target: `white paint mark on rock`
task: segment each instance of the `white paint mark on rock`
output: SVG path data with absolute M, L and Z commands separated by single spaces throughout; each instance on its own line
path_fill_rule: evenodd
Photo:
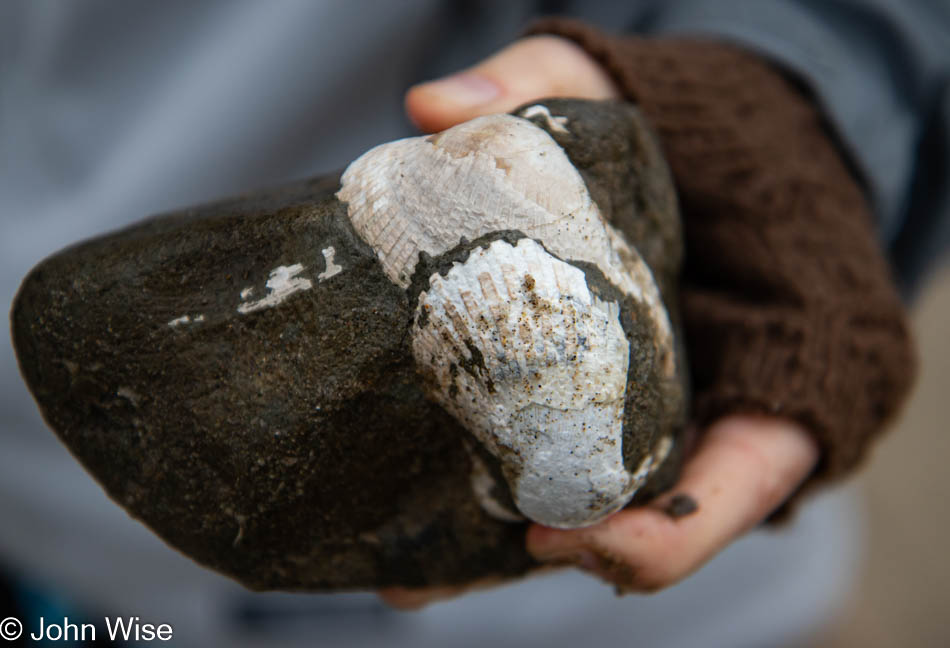
M 661 439 L 654 454 L 657 468 L 664 462 L 666 461 L 673 446 L 673 438 L 670 436 L 666 436 Z
M 633 481 L 642 484 L 646 482 L 647 478 L 657 471 L 667 458 L 672 448 L 672 437 L 668 436 L 662 438 L 658 443 L 653 453 L 644 457 L 632 476 Z
M 140 395 L 130 388 L 125 386 L 117 388 L 116 395 L 129 401 L 134 407 L 138 407 L 141 399 Z
M 471 487 L 474 495 L 484 510 L 494 518 L 507 522 L 522 522 L 525 518 L 517 512 L 511 510 L 494 497 L 493 492 L 498 486 L 484 462 L 475 452 L 470 452 L 472 467 L 470 477 Z
M 250 286 L 243 289 L 240 294 L 241 300 L 245 300 L 253 294 L 254 290 L 253 286 Z
M 566 126 L 568 119 L 566 116 L 552 116 L 547 106 L 538 104 L 528 107 L 521 111 L 520 116 L 527 119 L 538 116 L 543 117 L 549 129 L 556 132 L 567 133 L 569 132 Z
M 193 317 L 187 314 L 171 320 L 167 323 L 169 327 L 175 328 L 187 324 L 194 324 L 204 322 L 205 318 L 204 314 L 199 314 Z
M 330 278 L 340 273 L 343 269 L 342 267 L 334 263 L 335 249 L 332 245 L 322 250 L 322 253 L 326 262 L 326 270 L 318 275 L 318 280 L 322 281 Z
M 312 282 L 308 279 L 296 276 L 305 269 L 302 264 L 298 263 L 290 266 L 280 266 L 271 271 L 266 284 L 269 293 L 259 300 L 241 303 L 237 309 L 239 313 L 246 314 L 278 305 L 288 297 L 294 293 L 312 288 Z

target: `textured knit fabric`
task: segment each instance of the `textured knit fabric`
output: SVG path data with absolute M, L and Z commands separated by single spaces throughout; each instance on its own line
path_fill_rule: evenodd
M 681 287 L 688 348 L 695 394 L 693 415 L 701 426 L 730 413 L 761 413 L 794 419 L 812 431 L 821 447 L 821 459 L 808 485 L 844 474 L 859 462 L 871 441 L 898 409 L 913 382 L 915 359 L 905 314 L 874 231 L 867 202 L 824 127 L 822 117 L 802 91 L 767 62 L 734 46 L 704 40 L 612 37 L 575 21 L 549 19 L 536 24 L 531 33 L 553 33 L 574 40 L 604 66 L 627 97 L 640 105 L 657 130 L 671 166 L 680 199 L 686 239 L 686 262 Z

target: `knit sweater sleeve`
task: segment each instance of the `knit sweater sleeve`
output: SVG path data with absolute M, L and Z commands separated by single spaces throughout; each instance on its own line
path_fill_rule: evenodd
M 628 98 L 638 104 L 657 130 L 675 179 L 684 222 L 686 260 L 681 281 L 681 296 L 694 393 L 694 418 L 701 426 L 730 413 L 761 413 L 797 420 L 813 433 L 823 452 L 808 486 L 845 474 L 863 458 L 870 442 L 895 414 L 913 383 L 915 354 L 904 310 L 879 243 L 865 197 L 826 130 L 821 115 L 802 90 L 771 64 L 737 47 L 708 40 L 610 36 L 575 21 L 548 18 L 536 24 L 530 32 L 560 35 L 577 43 L 602 64 Z

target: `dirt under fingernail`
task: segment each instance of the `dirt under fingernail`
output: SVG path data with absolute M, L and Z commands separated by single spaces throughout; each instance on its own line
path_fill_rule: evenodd
M 699 507 L 697 502 L 689 495 L 680 493 L 674 495 L 666 505 L 662 507 L 663 512 L 672 519 L 677 519 L 692 514 L 697 511 Z

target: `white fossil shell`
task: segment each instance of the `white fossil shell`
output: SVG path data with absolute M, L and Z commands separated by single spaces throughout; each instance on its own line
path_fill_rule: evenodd
M 583 180 L 562 149 L 547 132 L 530 121 L 510 115 L 494 115 L 473 120 L 434 136 L 405 139 L 376 147 L 352 163 L 344 173 L 338 197 L 346 202 L 354 229 L 375 250 L 389 279 L 406 289 L 411 285 L 422 253 L 437 258 L 464 242 L 497 232 L 510 233 L 472 248 L 467 257 L 444 272 L 432 272 L 417 301 L 417 316 L 412 328 L 412 351 L 432 397 L 464 424 L 498 460 L 518 510 L 529 518 L 550 526 L 573 527 L 591 524 L 622 507 L 662 460 L 657 456 L 631 473 L 624 467 L 622 453 L 623 416 L 630 351 L 620 320 L 620 304 L 597 297 L 579 263 L 594 266 L 620 293 L 641 303 L 657 331 L 655 346 L 661 373 L 668 378 L 675 372 L 671 326 L 649 268 L 637 252 L 601 215 Z M 512 514 L 496 502 L 487 502 L 484 487 L 477 493 L 486 509 L 501 518 Z M 473 475 L 473 484 L 484 484 L 485 474 Z

